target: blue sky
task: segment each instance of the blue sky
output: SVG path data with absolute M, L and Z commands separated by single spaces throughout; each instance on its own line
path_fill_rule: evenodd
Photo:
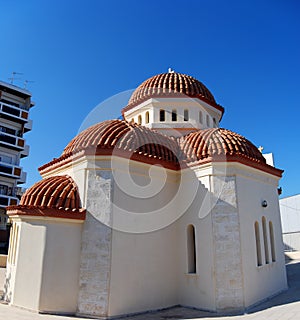
M 36 105 L 32 110 L 33 130 L 25 136 L 31 147 L 30 156 L 21 162 L 28 175 L 26 187 L 41 179 L 36 168 L 60 155 L 68 143 L 77 133 L 88 114 L 100 103 L 108 99 L 110 103 L 104 103 L 98 116 L 100 121 L 118 116 L 128 97 L 128 93 L 149 77 L 166 71 L 171 66 L 175 71 L 188 74 L 203 82 L 213 93 L 218 103 L 224 106 L 225 112 L 221 126 L 242 134 L 258 146 L 262 145 L 265 152 L 274 152 L 276 166 L 285 170 L 281 184 L 284 196 L 300 193 L 299 150 L 299 131 L 298 127 L 300 91 L 300 40 L 300 3 L 296 0 L 243 1 L 235 0 L 198 0 L 106 1 L 96 0 L 76 1 L 0 0 L 0 27 L 1 33 L 0 58 L 0 80 L 7 81 L 13 71 L 24 73 L 15 83 L 22 87 L 25 80 L 35 81 L 28 86 Z M 109 98 L 118 94 L 116 99 Z

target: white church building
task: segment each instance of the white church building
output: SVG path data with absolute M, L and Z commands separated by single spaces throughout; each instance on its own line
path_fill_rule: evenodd
M 179 305 L 220 312 L 245 309 L 287 288 L 277 187 L 283 171 L 267 164 L 262 154 L 249 140 L 238 134 L 218 126 L 224 111 L 204 84 L 190 76 L 171 71 L 148 78 L 133 93 L 126 107 L 122 109 L 123 120 L 110 120 L 99 123 L 79 133 L 65 148 L 61 155 L 39 168 L 42 180 L 28 189 L 17 206 L 10 206 L 7 211 L 12 223 L 12 227 L 5 283 L 5 299 L 9 304 L 44 313 L 52 313 L 107 317 L 148 311 Z

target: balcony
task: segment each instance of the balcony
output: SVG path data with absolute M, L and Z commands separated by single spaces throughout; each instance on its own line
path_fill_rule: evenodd
M 19 200 L 16 193 L 17 189 L 18 188 L 9 187 L 4 185 L 0 185 L 0 208 L 5 208 L 6 206 L 13 205 L 17 205 Z
M 24 124 L 24 133 L 25 133 L 32 130 L 32 123 L 33 123 L 31 119 L 29 119 L 27 123 Z
M 17 184 L 21 184 L 26 183 L 27 176 L 27 172 L 22 171 L 21 174 L 20 178 L 17 182 Z
M 7 177 L 15 179 L 20 179 L 22 175 L 22 169 L 21 167 L 6 163 L 2 161 L 0 161 L 0 176 Z
M 11 205 L 17 205 L 19 200 L 17 197 L 9 195 L 4 195 L 0 194 L 0 208 L 4 208 Z
M 19 151 L 20 151 L 24 150 L 25 142 L 25 140 L 14 135 L 8 133 L 2 132 L 0 132 L 0 146 L 2 146 L 13 149 Z
M 27 157 L 29 155 L 29 151 L 30 149 L 29 145 L 25 145 L 24 150 L 22 150 L 20 154 L 21 158 Z
M 1 117 L 5 118 L 12 121 L 20 123 L 24 123 L 28 122 L 28 116 L 29 114 L 27 110 L 22 106 L 17 107 L 8 103 L 0 102 L 0 113 Z

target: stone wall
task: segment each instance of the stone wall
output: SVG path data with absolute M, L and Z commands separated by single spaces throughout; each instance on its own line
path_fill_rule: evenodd
M 111 246 L 112 230 L 108 226 L 111 216 L 112 179 L 111 171 L 88 171 L 87 180 L 87 202 L 86 204 L 87 214 L 83 229 L 81 255 L 78 303 L 78 314 L 92 315 L 107 316 L 108 305 L 111 259 Z
M 212 222 L 214 242 L 215 279 L 216 301 L 216 309 L 221 311 L 231 309 L 244 309 L 243 285 L 240 237 L 240 230 L 235 177 L 220 177 L 212 176 L 212 188 L 215 205 L 212 210 Z

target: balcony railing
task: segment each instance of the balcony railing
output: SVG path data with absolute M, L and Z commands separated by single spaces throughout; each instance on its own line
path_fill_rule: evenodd
M 11 120 L 19 122 L 24 123 L 28 121 L 28 111 L 27 111 L 20 106 L 18 107 L 11 105 L 7 103 L 0 102 L 0 112 L 2 116 L 7 118 L 10 120 Z
M 0 145 L 7 147 L 13 148 L 15 150 L 20 151 L 24 150 L 25 142 L 25 140 L 14 135 L 8 133 L 2 132 L 0 132 Z

